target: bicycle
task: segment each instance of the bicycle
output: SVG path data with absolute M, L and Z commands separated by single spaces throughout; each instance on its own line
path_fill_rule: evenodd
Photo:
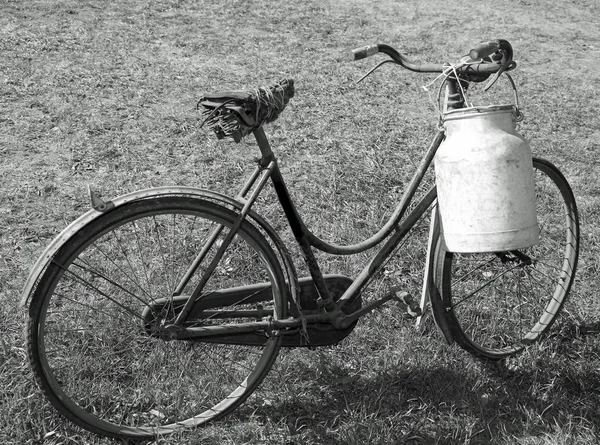
M 90 190 L 93 208 L 68 226 L 47 248 L 33 268 L 23 292 L 21 307 L 29 304 L 28 347 L 31 365 L 38 384 L 54 407 L 68 419 L 86 429 L 105 436 L 128 439 L 149 438 L 205 424 L 232 412 L 254 391 L 269 372 L 281 347 L 334 345 L 348 335 L 361 317 L 393 299 L 417 317 L 425 309 L 396 288 L 374 301 L 364 305 L 360 294 L 423 215 L 437 212 L 435 186 L 408 212 L 413 197 L 445 136 L 443 128 L 438 131 L 388 221 L 375 235 L 357 244 L 339 246 L 320 239 L 307 228 L 292 201 L 262 125 L 276 119 L 294 93 L 293 81 L 287 79 L 273 86 L 250 92 L 217 93 L 201 99 L 208 123 L 219 138 L 232 137 L 237 141 L 252 133 L 262 154 L 257 166 L 236 197 L 190 187 L 162 187 L 134 192 L 106 202 Z M 477 357 L 495 360 L 514 355 L 543 336 L 558 316 L 573 283 L 579 248 L 579 222 L 574 196 L 563 174 L 548 161 L 533 158 L 541 241 L 532 248 L 491 253 L 463 254 L 448 252 L 432 217 L 425 281 L 434 320 L 448 342 L 455 342 Z M 457 65 L 427 63 L 416 64 L 388 45 L 372 45 L 353 51 L 355 60 L 382 53 L 390 57 L 384 63 L 392 63 L 419 73 L 445 73 L 447 110 L 463 108 L 469 82 L 493 81 L 515 67 L 510 44 L 503 39 L 478 45 Z M 273 227 L 251 208 L 270 179 L 311 275 L 299 279 L 291 254 Z M 353 255 L 379 245 L 379 250 L 354 280 L 341 275 L 323 275 L 313 249 L 336 255 Z

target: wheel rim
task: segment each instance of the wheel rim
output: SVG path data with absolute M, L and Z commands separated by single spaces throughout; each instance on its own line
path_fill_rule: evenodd
M 168 342 L 140 334 L 140 316 L 145 302 L 156 300 L 158 296 L 151 289 L 161 284 L 161 276 L 155 274 L 157 270 L 173 272 L 188 261 L 180 252 L 195 252 L 197 247 L 190 242 L 198 232 L 199 217 L 211 219 L 211 226 L 230 223 L 220 214 L 189 209 L 176 216 L 162 211 L 146 215 L 147 231 L 136 214 L 95 235 L 95 240 L 86 242 L 61 265 L 52 264 L 56 274 L 49 288 L 54 296 L 44 300 L 40 311 L 37 333 L 37 354 L 46 392 L 51 391 L 51 401 L 72 420 L 89 429 L 109 435 L 146 436 L 167 433 L 205 423 L 228 412 L 243 401 L 261 381 L 273 362 L 281 343 L 280 339 L 270 338 L 262 348 L 177 341 Z M 243 228 L 228 250 L 222 270 L 217 269 L 207 285 L 216 288 L 240 283 L 238 275 L 260 268 L 256 280 L 273 282 L 274 319 L 283 316 L 277 271 L 266 247 Z M 178 237 L 172 221 L 180 226 L 185 219 L 188 224 L 181 248 L 164 244 L 167 237 Z M 124 240 L 128 238 L 140 247 L 155 248 L 153 255 L 129 255 Z M 107 271 L 118 271 L 119 279 L 109 279 Z M 163 289 L 173 289 L 175 283 L 163 282 Z M 101 257 L 104 262 L 102 268 L 96 263 Z M 153 231 L 156 237 L 143 239 Z M 116 257 L 107 261 L 109 251 Z M 129 276 L 138 271 L 136 280 Z
M 540 235 L 540 243 L 532 248 L 521 250 L 515 255 L 510 253 L 490 254 L 458 254 L 446 253 L 444 259 L 443 298 L 449 315 L 448 320 L 458 343 L 471 352 L 489 358 L 499 358 L 514 354 L 540 338 L 554 322 L 564 303 L 572 285 L 577 263 L 579 234 L 577 213 L 572 193 L 563 176 L 549 162 L 534 160 L 536 183 L 536 197 Z M 532 264 L 526 265 L 526 258 L 531 258 Z

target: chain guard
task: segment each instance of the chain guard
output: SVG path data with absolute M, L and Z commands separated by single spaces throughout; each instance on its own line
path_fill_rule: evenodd
M 252 285 L 243 286 L 216 291 L 199 299 L 193 306 L 185 324 L 191 326 L 201 324 L 205 318 L 204 311 L 231 306 L 242 300 L 246 303 L 253 304 L 271 301 L 270 283 L 260 283 Z M 313 323 L 306 325 L 306 331 L 300 328 L 289 331 L 278 332 L 283 338 L 282 347 L 305 347 L 333 345 L 345 338 L 356 326 L 357 320 L 349 326 L 343 329 L 336 329 L 329 323 Z M 183 296 L 158 299 L 143 311 L 142 316 L 145 321 L 144 328 L 150 336 L 158 337 L 163 320 L 173 320 L 185 305 L 190 296 Z M 322 313 L 319 297 L 311 277 L 307 277 L 297 280 L 300 288 L 299 297 L 302 316 L 306 315 Z M 264 331 L 253 333 L 188 340 L 196 342 L 261 346 L 265 344 L 269 338 Z M 353 279 L 340 275 L 325 275 L 324 277 L 331 294 L 336 302 L 352 283 Z M 360 296 L 346 305 L 343 312 L 352 313 L 362 308 L 362 300 Z

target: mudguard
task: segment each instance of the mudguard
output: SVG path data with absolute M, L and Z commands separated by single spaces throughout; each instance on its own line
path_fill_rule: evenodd
M 446 311 L 439 288 L 442 284 L 443 265 L 445 253 L 442 248 L 441 236 L 439 222 L 438 208 L 435 203 L 432 208 L 426 263 L 421 301 L 421 309 L 424 314 L 426 310 L 429 301 L 431 305 L 431 309 L 434 321 L 438 329 L 443 335 L 448 344 L 452 344 L 454 340 L 446 320 Z M 422 316 L 417 321 L 417 328 L 422 322 Z
M 243 209 L 244 203 L 225 195 L 213 191 L 191 187 L 179 186 L 168 186 L 141 190 L 120 196 L 102 206 L 104 211 L 93 209 L 82 215 L 66 227 L 47 247 L 35 263 L 25 284 L 19 304 L 19 309 L 27 305 L 36 287 L 37 282 L 56 253 L 64 244 L 68 243 L 75 234 L 85 226 L 105 213 L 132 202 L 162 196 L 185 196 L 203 198 L 216 201 L 239 210 Z M 289 295 L 292 301 L 297 301 L 297 295 L 299 287 L 297 274 L 289 253 L 283 242 L 272 227 L 257 213 L 250 211 L 247 218 L 261 228 L 274 245 L 278 254 L 283 263 L 284 268 L 283 272 L 287 275 Z M 289 309 L 293 312 L 295 308 L 293 303 Z

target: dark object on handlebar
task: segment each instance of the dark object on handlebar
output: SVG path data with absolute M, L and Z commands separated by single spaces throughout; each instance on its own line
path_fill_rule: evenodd
M 483 59 L 499 51 L 503 51 L 503 58 L 509 59 L 501 63 L 503 63 L 512 60 L 513 52 L 512 47 L 508 41 L 501 39 L 498 40 L 488 41 L 475 46 L 474 48 L 470 50 L 469 55 L 472 60 L 478 60 Z
M 485 42 L 477 45 L 472 49 L 470 50 L 469 55 L 472 60 L 477 60 L 482 59 L 489 56 L 494 53 L 500 49 L 500 45 L 498 39 L 493 41 Z

